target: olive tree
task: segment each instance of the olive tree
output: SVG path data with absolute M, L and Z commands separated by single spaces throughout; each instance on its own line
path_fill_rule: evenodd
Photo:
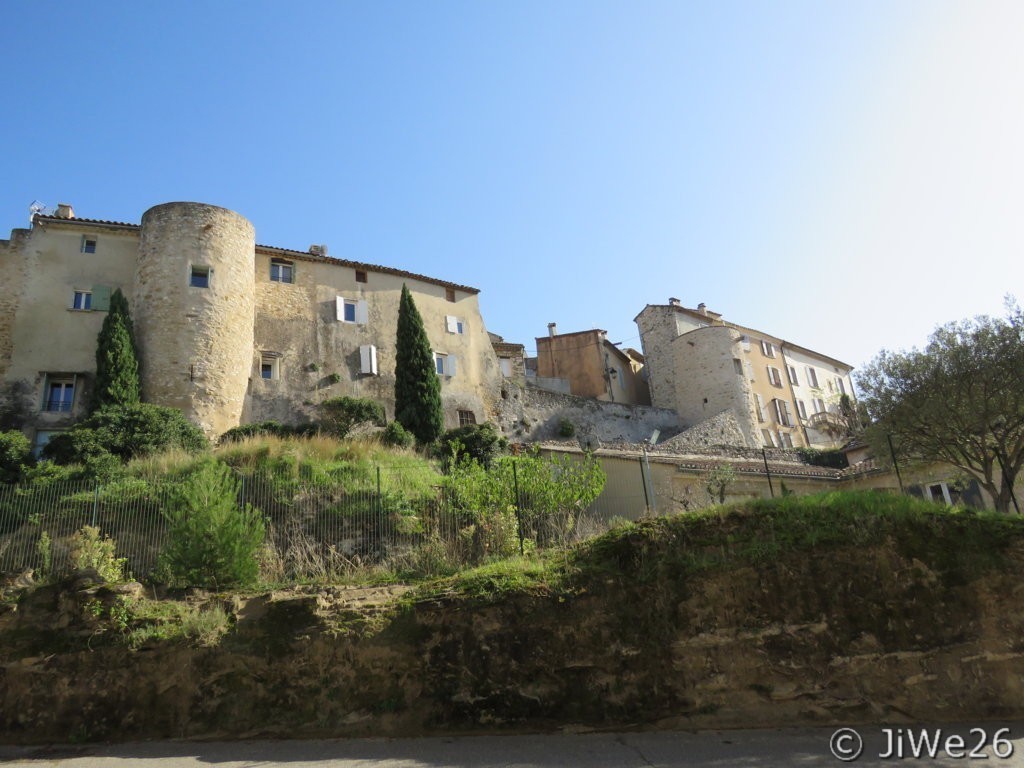
M 973 477 L 990 494 L 998 511 L 1008 511 L 1014 498 L 1013 485 L 1024 463 L 1024 313 L 1012 300 L 1007 300 L 1007 318 L 978 317 L 972 320 L 948 323 L 934 331 L 925 349 L 894 353 L 884 350 L 857 376 L 864 402 L 873 421 L 866 435 L 881 456 L 889 437 L 899 454 L 912 459 L 947 462 Z

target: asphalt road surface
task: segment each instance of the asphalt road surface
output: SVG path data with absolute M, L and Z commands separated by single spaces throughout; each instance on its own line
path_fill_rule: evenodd
M 0 747 L 0 758 L 6 765 L 42 768 L 49 765 L 64 768 L 187 768 L 210 765 L 219 768 L 242 768 L 272 766 L 334 768 L 558 768 L 577 766 L 585 768 L 677 768 L 756 768 L 840 766 L 844 764 L 875 767 L 904 764 L 938 766 L 1024 766 L 1024 723 L 983 723 L 966 725 L 921 728 L 868 726 L 856 727 L 857 734 L 826 728 L 685 732 L 634 732 L 622 734 L 536 735 L 299 741 L 178 742 L 172 741 L 98 745 L 27 747 Z M 856 760 L 841 760 L 831 751 L 834 747 L 844 759 L 851 757 L 862 747 Z

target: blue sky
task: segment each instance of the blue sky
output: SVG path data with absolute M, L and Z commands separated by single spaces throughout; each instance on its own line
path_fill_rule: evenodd
M 3 5 L 0 136 L 6 149 L 0 188 L 0 228 L 25 227 L 30 202 L 72 202 L 79 216 L 137 222 L 149 206 L 175 200 L 198 200 L 237 210 L 254 222 L 260 243 L 295 249 L 326 242 L 333 256 L 398 267 L 478 287 L 487 328 L 531 349 L 553 320 L 562 332 L 604 327 L 612 340 L 640 348 L 633 317 L 646 305 L 675 297 L 859 366 L 880 350 L 922 345 L 936 324 L 977 314 L 1000 314 L 1007 292 L 1024 299 L 1024 47 L 1019 44 L 1024 4 L 1009 2 L 524 2 L 99 2 Z

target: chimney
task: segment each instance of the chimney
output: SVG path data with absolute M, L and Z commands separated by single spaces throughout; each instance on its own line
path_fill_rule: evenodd
M 699 303 L 697 308 L 698 312 L 703 315 L 707 316 L 708 313 L 706 305 L 704 302 Z
M 323 257 L 327 257 L 328 253 L 328 246 L 325 244 L 320 244 L 318 245 L 311 245 L 309 248 L 309 253 Z
M 548 324 L 549 337 L 554 337 L 557 333 L 557 325 L 554 321 Z
M 72 205 L 67 203 L 58 203 L 57 209 L 53 216 L 64 219 L 74 219 L 75 217 L 74 211 Z
M 672 297 L 668 299 L 670 307 L 671 306 L 677 307 L 681 306 L 680 299 Z

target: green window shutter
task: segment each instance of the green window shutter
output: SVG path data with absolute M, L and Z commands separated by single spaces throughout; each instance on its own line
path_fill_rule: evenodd
M 91 309 L 95 311 L 108 311 L 110 302 L 111 290 L 111 286 L 99 285 L 92 286 L 92 298 Z

